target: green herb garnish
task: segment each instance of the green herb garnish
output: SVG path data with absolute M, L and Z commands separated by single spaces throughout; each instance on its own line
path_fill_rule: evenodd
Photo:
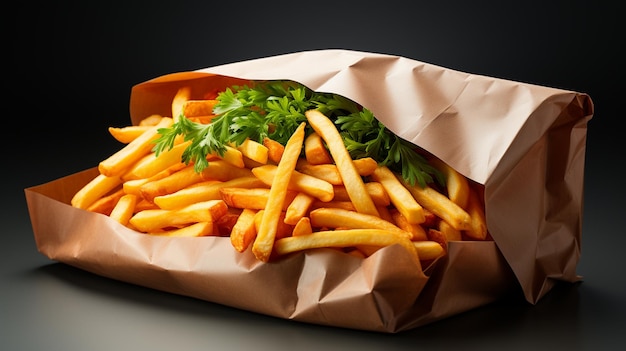
M 193 122 L 181 115 L 171 127 L 158 129 L 161 135 L 155 142 L 154 150 L 157 155 L 173 147 L 176 137 L 181 134 L 185 141 L 192 141 L 182 155 L 182 160 L 187 164 L 193 161 L 196 172 L 200 172 L 208 166 L 207 155 L 214 153 L 224 155 L 225 146 L 231 144 L 239 145 L 249 138 L 258 142 L 267 137 L 284 145 L 301 122 L 306 122 L 305 111 L 316 108 L 333 120 L 339 129 L 347 149 L 353 159 L 370 157 L 402 175 L 403 179 L 412 185 L 418 184 L 423 187 L 434 182 L 443 185 L 443 175 L 422 156 L 415 145 L 397 136 L 376 119 L 371 111 L 344 97 L 335 94 L 315 92 L 297 83 L 289 81 L 270 81 L 258 83 L 252 86 L 233 86 L 218 94 L 214 112 L 216 116 L 209 125 Z M 307 127 L 307 135 L 312 132 L 312 128 Z

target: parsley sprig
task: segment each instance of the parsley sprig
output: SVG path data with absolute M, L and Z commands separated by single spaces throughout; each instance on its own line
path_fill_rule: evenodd
M 417 183 L 423 187 L 427 184 L 436 182 L 440 185 L 444 184 L 443 175 L 422 156 L 415 145 L 397 136 L 376 119 L 371 111 L 342 96 L 335 94 L 315 92 L 297 83 L 288 81 L 258 82 L 254 85 L 233 86 L 218 94 L 217 98 L 218 102 L 213 111 L 216 116 L 209 125 L 194 122 L 181 115 L 171 127 L 158 129 L 161 136 L 155 141 L 154 151 L 157 155 L 173 147 L 176 139 L 180 135 L 191 143 L 183 153 L 182 160 L 187 164 L 193 161 L 196 172 L 200 172 L 208 166 L 207 155 L 214 153 L 223 155 L 228 144 L 241 145 L 247 138 L 260 142 L 267 137 L 285 145 L 290 137 L 301 122 L 306 122 L 305 111 L 316 108 L 333 120 L 339 130 L 347 149 L 353 159 L 371 157 L 380 163 L 401 174 L 406 181 L 413 185 Z M 312 132 L 311 127 L 307 127 L 307 135 Z

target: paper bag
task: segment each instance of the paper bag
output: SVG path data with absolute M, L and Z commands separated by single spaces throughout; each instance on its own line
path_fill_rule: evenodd
M 96 167 L 25 190 L 38 251 L 48 257 L 105 277 L 295 321 L 347 328 L 393 333 L 414 328 L 493 302 L 514 289 L 521 289 L 529 303 L 536 303 L 557 281 L 578 282 L 581 278 L 576 272 L 581 246 L 583 180 L 587 124 L 593 114 L 593 103 L 587 94 L 464 73 L 402 57 L 346 50 L 319 50 L 269 57 L 159 77 L 134 86 L 129 100 L 132 124 L 152 114 L 171 115 L 171 101 L 179 87 L 190 86 L 195 97 L 233 85 L 260 80 L 294 80 L 316 91 L 340 94 L 370 109 L 389 129 L 438 157 L 476 183 L 483 185 L 488 228 L 493 241 L 450 241 L 447 255 L 424 268 L 417 265 L 400 246 L 389 246 L 362 260 L 330 249 L 319 249 L 293 254 L 271 263 L 258 262 L 250 250 L 238 254 L 226 237 L 176 238 L 156 237 L 135 232 L 104 216 L 71 207 L 69 203 L 74 193 L 98 173 Z

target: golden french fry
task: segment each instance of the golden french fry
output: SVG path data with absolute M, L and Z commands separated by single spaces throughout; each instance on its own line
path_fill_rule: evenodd
M 255 218 L 257 211 L 249 208 L 244 208 L 238 218 L 237 221 L 233 227 L 230 236 L 231 244 L 238 252 L 242 252 L 246 250 L 256 235 Z
M 228 206 L 242 209 L 246 208 L 258 210 L 266 209 L 271 191 L 271 189 L 265 188 L 246 188 L 224 187 L 219 190 L 221 198 Z M 286 210 L 293 199 L 297 194 L 297 192 L 289 190 L 285 192 L 284 197 L 283 208 L 280 210 Z
M 462 238 L 461 231 L 454 228 L 447 222 L 443 220 L 441 220 L 438 224 L 438 229 L 445 237 L 447 242 L 452 241 L 458 241 L 462 240 Z
M 389 206 L 391 203 L 389 196 L 387 192 L 384 188 L 381 183 L 377 182 L 370 181 L 370 182 L 365 183 L 365 187 L 372 200 L 378 208 L 382 206 Z M 334 196 L 333 200 L 338 201 L 350 201 L 350 198 L 344 185 L 340 185 L 338 186 L 334 186 Z
M 217 199 L 221 199 L 220 189 L 225 188 L 257 188 L 264 187 L 265 183 L 255 177 L 238 177 L 226 181 L 210 180 L 197 183 L 172 193 L 167 194 L 154 197 L 153 202 L 162 209 L 174 209 L 186 206 L 198 202 Z
M 417 252 L 418 257 L 422 260 L 431 260 L 439 258 L 444 256 L 446 252 L 443 246 L 437 242 L 429 240 L 423 241 L 414 241 L 412 242 Z
M 110 215 L 118 200 L 125 194 L 123 188 L 119 188 L 121 189 L 116 190 L 109 194 L 99 198 L 86 208 L 88 211 L 108 215 Z
M 486 220 L 485 210 L 483 205 L 477 194 L 476 190 L 470 189 L 467 206 L 467 211 L 471 218 L 471 223 L 469 228 L 465 230 L 465 234 L 469 237 L 473 239 L 480 240 L 485 240 L 488 234 Z
M 276 231 L 275 240 L 277 240 L 284 237 L 291 236 L 295 225 L 291 225 L 284 222 L 285 212 L 281 211 L 278 218 L 277 226 Z M 255 216 L 255 227 L 258 234 L 258 230 L 259 231 L 265 210 L 259 210 Z
M 299 192 L 289 204 L 286 210 L 285 219 L 285 223 L 293 225 L 297 225 L 298 222 L 301 218 L 306 216 L 311 206 L 315 199 L 314 197 L 308 194 L 301 192 Z
M 318 110 L 307 110 L 305 114 L 311 126 L 322 138 L 325 142 L 342 177 L 345 186 L 351 200 L 354 204 L 358 212 L 378 216 L 378 211 L 373 201 L 367 192 L 363 180 L 357 171 L 352 159 L 343 142 L 341 135 L 332 121 Z
M 181 87 L 176 93 L 172 100 L 171 106 L 172 118 L 174 122 L 178 121 L 181 115 L 183 115 L 183 111 L 186 101 L 190 100 L 191 94 L 191 87 Z
M 202 100 L 185 100 L 181 98 L 182 104 L 182 113 L 186 118 L 199 117 L 209 116 L 213 115 L 213 107 L 217 104 L 217 100 L 210 99 Z
M 277 240 L 274 246 L 274 250 L 278 256 L 298 251 L 317 248 L 340 247 L 356 247 L 362 245 L 367 245 L 383 247 L 398 244 L 405 248 L 408 251 L 417 259 L 418 258 L 417 251 L 414 245 L 410 240 L 403 236 L 398 235 L 383 229 L 348 229 L 344 230 L 322 231 L 312 233 L 308 235 L 300 235 L 287 237 Z
M 158 173 L 167 169 L 172 166 L 182 163 L 181 158 L 184 151 L 191 142 L 184 142 L 173 146 L 172 148 L 161 153 L 158 156 L 153 152 L 147 155 L 133 165 L 122 177 L 124 180 L 139 179 L 143 179 L 151 177 Z
M 225 146 L 225 151 L 223 155 L 220 155 L 216 153 L 212 155 L 220 159 L 225 161 L 234 166 L 238 168 L 244 168 L 245 165 L 242 152 L 236 148 L 229 146 Z
M 297 222 L 294 227 L 293 229 L 292 236 L 306 235 L 311 234 L 313 232 L 309 217 L 301 217 Z
M 369 176 L 378 168 L 378 164 L 377 161 L 370 157 L 364 157 L 366 158 L 362 158 L 354 160 L 353 163 L 359 175 L 364 176 Z
M 273 140 L 269 138 L 264 138 L 263 143 L 263 145 L 267 147 L 268 149 L 268 159 L 274 163 L 277 164 L 279 163 L 282 157 L 284 150 L 284 146 L 278 142 Z
M 145 210 L 138 212 L 130 218 L 129 223 L 138 230 L 144 232 L 152 232 L 169 227 L 176 227 L 185 226 L 197 222 L 208 222 L 212 224 L 219 217 L 227 213 L 228 207 L 224 201 L 220 200 L 210 200 L 208 201 L 193 204 L 180 209 L 172 210 L 165 210 L 159 209 L 149 210 Z
M 454 228 L 458 230 L 466 230 L 470 228 L 471 224 L 471 218 L 469 214 L 459 206 L 453 202 L 446 196 L 429 186 L 422 187 L 418 185 L 411 185 L 405 181 L 401 180 L 417 201 L 419 203 L 425 208 L 450 224 Z
M 320 227 L 335 228 L 340 227 L 356 229 L 379 229 L 384 230 L 406 238 L 411 239 L 413 235 L 409 232 L 405 231 L 398 227 L 393 223 L 384 220 L 377 216 L 338 208 L 318 208 L 311 211 L 309 215 L 312 227 Z
M 425 230 L 420 224 L 414 223 L 409 222 L 403 214 L 399 210 L 395 209 L 392 211 L 390 213 L 394 222 L 399 228 L 404 230 L 412 234 L 411 240 L 427 240 L 428 238 Z
M 416 224 L 420 224 L 424 222 L 425 218 L 422 207 L 415 199 L 405 186 L 401 183 L 397 176 L 386 166 L 379 166 L 371 175 L 372 179 L 380 183 L 385 189 L 393 205 L 399 210 L 409 223 Z
M 266 164 L 268 161 L 268 157 L 269 151 L 268 147 L 262 144 L 250 139 L 246 139 L 241 145 L 236 146 L 236 149 L 240 151 L 244 157 L 245 157 L 260 164 Z
M 204 180 L 203 175 L 195 171 L 193 165 L 190 165 L 162 178 L 148 182 L 142 185 L 139 190 L 142 197 L 148 201 L 153 202 L 154 197 L 172 193 Z M 209 165 L 211 165 L 215 162 L 210 162 Z
M 333 185 L 342 185 L 343 181 L 339 172 L 335 164 L 316 164 L 318 165 L 311 164 L 305 159 L 300 158 L 295 169 L 301 173 L 306 174 L 325 181 Z
M 336 164 L 312 164 L 303 158 L 299 160 L 296 169 L 300 172 L 322 179 L 334 185 L 342 185 L 343 181 Z M 373 159 L 368 157 L 356 160 L 353 161 L 355 167 L 360 176 L 368 176 L 372 174 L 374 170 L 378 167 L 377 162 Z
M 322 201 L 331 201 L 334 196 L 334 190 L 332 184 L 320 179 L 293 170 L 288 184 L 287 185 L 287 189 L 306 193 L 319 199 Z M 276 177 L 279 171 L 276 165 L 269 164 L 254 168 L 251 170 L 254 175 L 269 186 L 274 186 Z
M 352 202 L 350 201 L 338 201 L 334 200 L 332 201 L 324 202 L 317 200 L 316 200 L 311 204 L 310 209 L 311 210 L 322 208 L 331 208 L 342 209 L 356 212 L 356 208 Z
M 95 177 L 78 191 L 76 192 L 71 200 L 71 206 L 82 209 L 86 209 L 97 200 L 110 192 L 123 183 L 119 176 L 107 176 L 100 174 Z
M 164 178 L 186 167 L 185 163 L 179 163 L 148 178 L 140 179 L 126 180 L 123 184 L 123 189 L 125 193 L 129 194 L 133 194 L 141 197 L 140 187 L 149 182 Z
M 245 168 L 237 166 L 230 162 L 225 160 L 217 159 L 219 160 L 213 160 L 209 162 L 207 167 L 202 171 L 201 175 L 204 180 L 216 180 L 225 181 L 241 177 L 254 177 L 250 169 Z
M 162 118 L 159 123 L 148 130 L 106 159 L 100 162 L 98 168 L 100 173 L 106 176 L 119 176 L 131 166 L 143 157 L 151 152 L 154 146 L 153 141 L 157 139 L 159 135 L 157 130 L 161 128 L 169 127 L 173 122 L 171 118 Z
M 112 210 L 109 217 L 124 225 L 127 225 L 134 212 L 137 201 L 137 196 L 132 194 L 125 194 L 120 197 L 115 206 Z
M 328 150 L 324 144 L 323 139 L 316 133 L 312 133 L 304 140 L 304 147 L 306 160 L 312 165 L 329 164 L 333 162 L 333 160 Z
M 434 158 L 428 161 L 443 174 L 446 180 L 446 187 L 448 196 L 451 200 L 462 208 L 466 209 L 469 193 L 469 184 L 467 178 L 444 162 L 436 158 Z
M 212 222 L 197 222 L 181 228 L 159 231 L 149 232 L 149 234 L 158 236 L 179 237 L 193 237 L 208 236 L 213 235 L 214 226 Z
M 298 159 L 302 150 L 305 132 L 304 128 L 306 124 L 302 122 L 289 139 L 286 145 L 274 177 L 267 202 L 256 238 L 253 244 L 252 250 L 256 258 L 267 263 L 271 255 L 276 235 L 281 212 L 283 208 L 288 187 Z
M 161 120 L 163 116 L 157 114 L 153 114 L 140 120 L 138 125 L 141 126 L 154 126 L 158 124 Z
M 109 127 L 108 130 L 111 135 L 118 141 L 125 144 L 128 144 L 142 134 L 152 126 L 142 126 L 136 125 L 138 126 L 128 126 L 119 128 L 117 127 Z

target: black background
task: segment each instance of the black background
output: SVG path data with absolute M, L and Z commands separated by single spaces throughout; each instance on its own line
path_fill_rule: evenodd
M 43 4 L 16 4 L 12 11 L 3 10 L 4 60 L 4 124 L 0 258 L 0 348 L 7 350 L 99 350 L 120 349 L 151 350 L 190 349 L 380 349 L 384 347 L 419 349 L 614 349 L 625 344 L 626 308 L 624 202 L 624 143 L 621 134 L 625 30 L 619 9 L 607 1 L 497 2 L 469 1 L 412 2 L 280 1 L 267 2 L 187 1 L 153 2 L 84 2 L 60 1 Z M 299 324 L 143 288 L 102 278 L 47 259 L 36 251 L 23 190 L 93 166 L 120 147 L 107 132 L 108 127 L 129 124 L 128 104 L 131 86 L 164 74 L 298 51 L 339 48 L 398 55 L 462 71 L 588 93 L 595 104 L 595 114 L 588 127 L 582 255 L 578 270 L 585 280 L 579 284 L 562 284 L 533 307 L 516 297 L 402 334 L 388 335 Z

